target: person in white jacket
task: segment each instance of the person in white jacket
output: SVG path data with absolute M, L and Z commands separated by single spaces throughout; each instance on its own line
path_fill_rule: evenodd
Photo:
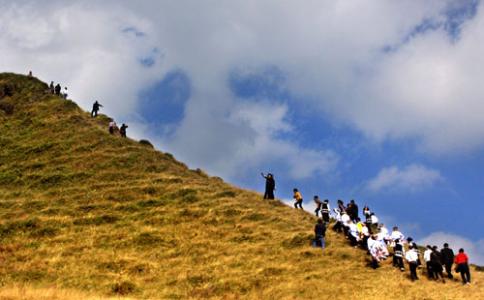
M 426 264 L 427 274 L 428 278 L 430 279 L 434 279 L 431 260 L 432 248 L 430 245 L 427 245 L 423 257 Z
M 418 265 L 418 255 L 413 246 L 410 246 L 409 250 L 406 254 L 405 257 L 409 265 L 410 272 L 410 276 L 412 281 L 417 280 L 419 279 L 416 272 Z

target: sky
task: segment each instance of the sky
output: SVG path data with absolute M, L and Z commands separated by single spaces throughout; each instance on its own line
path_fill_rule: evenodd
M 160 150 L 171 153 L 192 168 L 201 168 L 234 184 L 263 192 L 264 181 L 259 172 L 274 172 L 277 186 L 276 197 L 290 200 L 293 187 L 299 188 L 309 210 L 313 195 L 329 199 L 333 205 L 337 199 L 354 200 L 362 207 L 367 204 L 389 228 L 397 224 L 404 233 L 422 243 L 441 245 L 447 241 L 453 248 L 465 247 L 474 263 L 484 265 L 483 205 L 484 191 L 484 83 L 484 6 L 477 0 L 390 1 L 386 0 L 256 1 L 148 1 L 109 0 L 105 1 L 12 1 L 0 0 L 0 72 L 32 73 L 47 82 L 56 81 L 69 88 L 69 97 L 88 111 L 95 99 L 104 105 L 102 112 L 114 117 L 118 123 L 129 123 L 129 137 L 149 139 Z

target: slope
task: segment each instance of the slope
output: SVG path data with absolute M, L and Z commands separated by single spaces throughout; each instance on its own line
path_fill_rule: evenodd
M 424 280 L 413 284 L 401 273 L 386 265 L 375 271 L 367 267 L 367 257 L 363 251 L 349 247 L 342 237 L 328 233 L 328 248 L 323 252 L 309 247 L 315 218 L 307 213 L 293 210 L 277 201 L 263 201 L 259 194 L 234 187 L 199 170 L 191 170 L 168 154 L 157 151 L 148 145 L 106 133 L 109 117 L 103 116 L 93 119 L 73 102 L 49 95 L 46 84 L 34 78 L 6 73 L 0 75 L 0 283 L 0 298 L 77 298 L 119 296 L 156 299 L 221 298 L 293 299 L 297 298 L 350 299 L 460 299 L 483 296 L 482 276 L 474 271 L 475 285 L 461 287 L 457 282 L 444 285 Z

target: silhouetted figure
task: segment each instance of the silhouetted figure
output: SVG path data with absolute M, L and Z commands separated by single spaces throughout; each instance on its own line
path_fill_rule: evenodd
M 32 71 L 29 71 L 28 76 L 29 79 L 33 78 L 33 74 Z
M 295 189 L 294 187 L 293 192 L 294 193 L 293 196 L 295 201 L 294 206 L 297 210 L 298 206 L 301 210 L 303 209 L 302 205 L 303 201 L 303 198 L 301 194 L 296 187 Z
M 325 237 L 326 227 L 324 223 L 321 219 L 318 219 L 317 224 L 316 224 L 314 229 L 315 235 L 315 244 L 314 246 L 318 247 L 318 246 L 322 248 L 323 250 L 325 247 Z
M 67 99 L 68 95 L 68 88 L 66 87 L 65 86 L 64 91 L 63 95 L 62 95 L 64 99 Z
M 261 173 L 262 177 L 266 179 L 266 181 L 264 199 L 274 199 L 275 182 L 273 174 L 269 173 L 265 177 L 264 173 Z
M 91 114 L 92 117 L 97 117 L 99 109 L 101 108 L 99 107 L 104 107 L 97 101 L 96 100 L 93 104 L 93 106 Z
M 357 219 L 359 214 L 358 207 L 354 200 L 351 200 L 349 205 L 347 209 L 351 210 L 348 213 L 353 222 L 357 222 Z
M 464 249 L 460 248 L 458 253 L 454 260 L 454 262 L 457 266 L 456 268 L 456 272 L 459 272 L 461 275 L 461 279 L 462 277 L 463 284 L 470 284 L 471 282 L 471 278 L 469 266 L 468 264 L 469 262 L 468 256 L 465 254 Z
M 126 138 L 126 130 L 128 127 L 127 125 L 123 123 L 122 126 L 121 126 L 119 131 L 121 136 L 122 137 Z
M 51 94 L 55 94 L 55 90 L 54 83 L 55 82 L 51 81 L 49 88 Z
M 448 243 L 445 243 L 443 249 L 441 249 L 442 264 L 444 265 L 448 278 L 451 279 L 453 278 L 452 271 L 452 266 L 455 258 L 453 250 L 449 247 Z
M 61 91 L 61 87 L 60 84 L 57 84 L 55 87 L 55 95 L 60 96 Z

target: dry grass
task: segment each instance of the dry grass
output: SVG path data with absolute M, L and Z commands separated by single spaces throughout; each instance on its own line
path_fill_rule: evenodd
M 363 251 L 349 247 L 344 239 L 328 232 L 328 248 L 323 252 L 309 247 L 315 220 L 313 216 L 287 207 L 276 201 L 264 201 L 259 194 L 238 189 L 200 171 L 191 170 L 168 154 L 164 154 L 138 142 L 109 135 L 107 131 L 107 116 L 92 119 L 73 103 L 43 94 L 45 87 L 42 83 L 12 74 L 0 74 L 0 86 L 11 83 L 15 88 L 14 96 L 0 100 L 9 103 L 9 115 L 0 109 L 0 286 L 0 299 L 91 299 L 114 297 L 161 299 L 236 299 L 243 298 L 266 299 L 479 299 L 484 293 L 482 273 L 473 272 L 474 284 L 464 287 L 457 281 L 444 284 L 422 280 L 416 283 L 409 282 L 407 275 L 391 268 L 388 263 L 376 271 L 367 267 L 367 257 Z

